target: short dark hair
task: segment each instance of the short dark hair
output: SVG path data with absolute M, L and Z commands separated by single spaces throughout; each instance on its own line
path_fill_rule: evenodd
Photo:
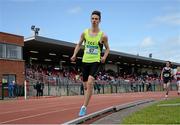
M 166 61 L 166 64 L 168 62 L 171 68 L 172 64 L 171 61 Z
M 166 64 L 168 62 L 170 65 L 171 63 L 171 61 L 167 61 L 166 60 Z
M 91 16 L 94 15 L 94 14 L 99 16 L 99 20 L 101 20 L 101 12 L 96 10 L 92 12 Z

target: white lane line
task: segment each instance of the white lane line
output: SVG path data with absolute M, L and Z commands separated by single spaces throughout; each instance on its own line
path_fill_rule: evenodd
M 77 106 L 79 107 L 69 108 L 67 108 L 62 110 L 61 108 L 61 110 L 57 110 L 43 113 L 35 114 L 37 115 L 32 115 L 24 117 L 13 119 L 6 121 L 0 123 L 3 124 L 15 121 L 24 119 L 28 118 L 32 118 L 38 116 L 50 114 L 52 113 L 64 111 L 74 109 L 78 109 L 81 107 Z M 105 102 L 101 103 L 92 104 L 89 108 L 94 106 L 104 104 L 104 103 Z M 111 101 L 113 102 L 109 102 L 109 103 L 116 102 L 118 101 Z M 108 104 L 108 103 L 107 102 L 107 104 Z
M 74 104 L 79 104 L 77 103 L 69 103 L 67 104 L 59 105 L 59 104 L 51 106 L 46 106 L 42 107 L 42 106 L 38 108 L 30 108 L 17 110 L 13 111 L 1 112 L 0 115 L 2 115 L 10 113 L 15 113 L 19 112 L 28 111 L 34 110 L 47 108 L 54 107 L 58 106 L 58 107 L 71 105 Z
M 176 103 L 172 104 L 162 104 L 156 105 L 159 107 L 160 107 L 173 106 L 180 106 L 180 103 Z
M 67 111 L 65 110 L 79 109 L 79 105 L 78 107 L 70 108 L 65 109 L 61 110 L 63 109 L 59 110 L 56 110 L 48 112 L 36 114 L 37 115 L 32 115 L 24 117 L 14 119 L 5 121 L 0 123 L 3 124 L 11 122 L 20 120 L 24 119 L 31 118 L 35 117 L 49 114 L 58 112 Z

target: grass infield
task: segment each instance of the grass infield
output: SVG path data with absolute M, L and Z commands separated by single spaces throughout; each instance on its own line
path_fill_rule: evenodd
M 133 113 L 129 116 L 127 117 L 123 120 L 123 124 L 180 124 L 180 98 L 175 98 L 177 99 L 164 100 L 147 107 L 143 108 L 143 109 Z

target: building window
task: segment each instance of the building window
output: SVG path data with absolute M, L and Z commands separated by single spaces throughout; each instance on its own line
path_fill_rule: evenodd
M 8 83 L 14 81 L 16 81 L 16 75 L 12 74 L 3 74 L 3 80 L 1 80 L 5 82 L 3 83 Z
M 0 42 L 0 58 L 6 58 L 6 44 L 1 44 Z
M 0 58 L 16 59 L 22 59 L 22 47 L 16 45 L 4 44 L 0 43 Z
M 13 45 L 7 45 L 7 58 L 14 59 L 22 59 L 22 56 L 21 51 L 22 53 L 21 47 Z

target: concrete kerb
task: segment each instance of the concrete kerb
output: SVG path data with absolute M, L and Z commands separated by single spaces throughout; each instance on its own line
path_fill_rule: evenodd
M 89 114 L 82 117 L 77 118 L 73 120 L 69 121 L 65 123 L 62 124 L 64 125 L 73 124 L 77 124 L 84 123 L 86 121 L 101 115 L 109 112 L 116 112 L 120 110 L 126 109 L 132 107 L 142 104 L 151 102 L 155 101 L 152 99 L 148 99 L 144 100 L 140 100 L 132 102 L 119 105 L 115 106 L 112 106 L 108 108 L 102 110 Z
M 64 125 L 73 124 L 79 124 L 91 119 L 100 115 L 108 112 L 115 111 L 115 107 L 113 106 L 108 108 L 107 108 L 93 113 L 86 115 L 82 117 L 80 117 L 78 118 L 65 123 L 64 124 Z
M 116 106 L 115 107 L 116 110 L 115 111 L 123 110 L 124 109 L 136 106 L 141 104 L 148 103 L 154 101 L 153 99 L 147 99 L 145 100 L 140 100 L 128 103 L 123 104 Z

